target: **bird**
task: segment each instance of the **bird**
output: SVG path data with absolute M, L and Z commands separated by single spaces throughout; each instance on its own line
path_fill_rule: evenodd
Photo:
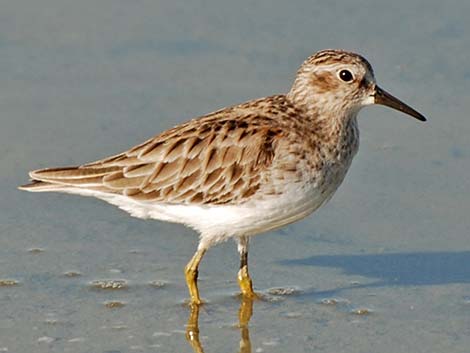
M 358 113 L 363 107 L 374 104 L 387 106 L 422 121 L 427 121 L 423 115 L 377 85 L 371 64 L 361 55 L 341 49 L 327 49 L 315 53 L 301 63 L 289 92 L 257 99 L 234 105 L 188 121 L 163 132 L 124 152 L 96 161 L 78 166 L 40 169 L 29 172 L 31 182 L 18 188 L 32 192 L 60 192 L 98 198 L 127 211 L 131 216 L 183 224 L 200 233 L 197 249 L 184 269 L 191 305 L 202 304 L 197 283 L 199 263 L 209 248 L 228 239 L 235 239 L 240 259 L 240 265 L 237 277 L 241 293 L 246 298 L 257 297 L 248 269 L 248 249 L 250 238 L 255 235 L 277 229 L 306 217 L 330 199 L 344 179 L 359 146 Z

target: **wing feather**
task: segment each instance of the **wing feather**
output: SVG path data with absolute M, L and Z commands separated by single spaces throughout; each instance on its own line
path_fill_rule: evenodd
M 40 170 L 31 172 L 31 179 L 38 181 L 61 185 L 65 187 L 93 187 L 97 190 L 125 195 L 133 199 L 146 202 L 216 204 L 245 202 L 259 190 L 261 181 L 260 175 L 268 172 L 275 154 L 276 143 L 283 135 L 282 128 L 271 119 L 253 113 L 256 101 L 250 105 L 243 105 L 226 109 L 186 123 L 164 132 L 123 153 L 77 167 Z

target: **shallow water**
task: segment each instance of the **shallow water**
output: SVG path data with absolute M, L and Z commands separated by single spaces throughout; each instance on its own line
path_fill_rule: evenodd
M 4 1 L 0 17 L 0 164 L 0 352 L 190 352 L 202 348 L 206 352 L 430 352 L 468 352 L 470 341 L 470 249 L 469 241 L 470 129 L 468 93 L 470 89 L 470 30 L 468 1 L 358 1 L 238 2 L 196 1 L 184 3 L 149 1 Z M 361 148 L 344 183 L 330 203 L 305 220 L 254 239 L 250 253 L 250 270 L 262 299 L 254 302 L 250 321 L 250 305 L 236 296 L 237 253 L 234 243 L 221 244 L 206 255 L 200 269 L 200 293 L 207 302 L 199 312 L 199 343 L 185 339 L 187 327 L 195 335 L 195 316 L 184 303 L 187 297 L 182 269 L 197 246 L 197 234 L 179 225 L 139 220 L 97 200 L 56 194 L 31 194 L 15 190 L 17 185 L 27 182 L 27 170 L 50 166 L 71 165 L 95 160 L 123 150 L 182 121 L 234 103 L 287 90 L 300 63 L 313 52 L 328 47 L 341 47 L 363 53 L 373 64 L 379 84 L 429 117 L 425 125 L 383 107 L 365 108 L 361 113 Z

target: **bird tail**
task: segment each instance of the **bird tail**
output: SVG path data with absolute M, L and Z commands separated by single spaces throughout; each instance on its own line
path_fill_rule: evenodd
M 50 168 L 32 171 L 29 174 L 31 179 L 31 183 L 19 187 L 19 189 L 33 192 L 62 191 L 66 191 L 70 189 L 84 188 L 93 189 L 99 189 L 103 187 L 103 177 L 118 170 L 120 167 L 103 167 L 99 168 L 73 167 L 65 167 L 61 168 Z

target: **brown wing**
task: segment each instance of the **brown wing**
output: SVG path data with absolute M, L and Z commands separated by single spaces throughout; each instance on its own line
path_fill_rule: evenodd
M 275 142 L 281 135 L 281 131 L 271 119 L 254 114 L 251 109 L 241 109 L 237 112 L 234 108 L 229 108 L 199 119 L 190 121 L 167 131 L 121 154 L 75 168 L 48 169 L 31 172 L 32 179 L 63 187 L 85 188 L 112 193 L 124 194 L 137 200 L 173 203 L 223 204 L 229 202 L 239 203 L 245 201 L 259 189 L 263 175 L 268 169 L 274 156 Z

